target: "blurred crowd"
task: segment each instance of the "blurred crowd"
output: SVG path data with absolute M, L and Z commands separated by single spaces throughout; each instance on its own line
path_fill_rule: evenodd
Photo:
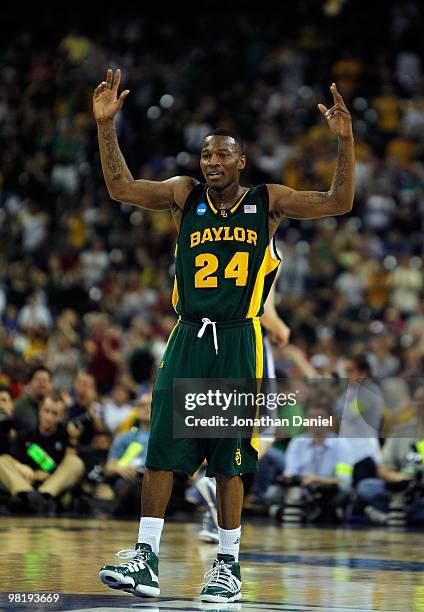
M 283 221 L 276 237 L 283 264 L 277 287 L 277 310 L 291 329 L 291 345 L 274 351 L 279 376 L 346 376 L 346 359 L 364 355 L 374 376 L 380 380 L 396 376 L 401 382 L 422 377 L 424 357 L 423 254 L 424 178 L 424 68 L 420 42 L 423 18 L 417 2 L 391 2 L 382 14 L 370 5 L 365 14 L 348 1 L 339 14 L 326 14 L 319 3 L 305 15 L 301 5 L 282 8 L 278 20 L 264 15 L 231 15 L 226 19 L 200 11 L 187 20 L 131 15 L 112 19 L 107 14 L 50 28 L 49 35 L 17 26 L 0 43 L 0 245 L 0 379 L 18 403 L 27 398 L 33 367 L 43 366 L 52 392 L 60 392 L 59 411 L 77 420 L 90 404 L 90 432 L 83 443 L 101 453 L 84 458 L 86 473 L 104 463 L 121 415 L 128 415 L 149 392 L 169 334 L 176 320 L 170 301 L 173 278 L 173 255 L 176 233 L 170 214 L 148 212 L 109 200 L 101 173 L 91 104 L 92 92 L 109 66 L 122 68 L 124 87 L 132 90 L 116 123 L 122 148 L 133 176 L 161 180 L 180 173 L 199 177 L 198 152 L 205 133 L 216 126 L 237 129 L 245 139 L 248 161 L 242 183 L 281 182 L 297 189 L 327 190 L 330 185 L 338 146 L 316 107 L 318 102 L 330 103 L 329 84 L 335 80 L 353 116 L 357 161 L 355 206 L 349 215 L 315 221 Z M 416 387 L 403 383 L 386 416 L 391 428 L 403 415 Z M 351 23 L 363 29 L 359 45 Z M 372 25 L 373 15 L 381 23 L 378 32 Z M 30 400 L 25 410 L 25 419 L 31 416 Z M 73 461 L 75 475 L 83 469 Z M 44 29 L 52 26 L 44 14 Z

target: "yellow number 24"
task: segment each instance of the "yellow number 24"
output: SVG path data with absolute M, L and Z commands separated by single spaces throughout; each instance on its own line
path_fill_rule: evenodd
M 216 288 L 218 285 L 218 278 L 212 274 L 218 269 L 219 263 L 218 258 L 213 254 L 209 253 L 203 253 L 196 256 L 195 261 L 195 267 L 200 268 L 195 275 L 195 288 Z M 235 286 L 243 286 L 247 285 L 249 252 L 236 252 L 225 268 L 224 273 L 224 278 L 235 278 Z

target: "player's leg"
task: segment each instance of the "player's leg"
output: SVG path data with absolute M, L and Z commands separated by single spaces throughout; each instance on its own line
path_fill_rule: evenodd
M 258 440 L 253 438 L 245 439 L 240 438 L 209 440 L 209 449 L 207 475 L 216 477 L 217 484 L 219 549 L 213 568 L 204 576 L 208 579 L 201 593 L 201 601 L 214 602 L 233 602 L 241 599 L 241 574 L 238 560 L 241 535 L 241 513 L 243 502 L 243 484 L 241 478 L 241 473 L 258 472 Z M 213 377 L 253 379 L 262 377 L 263 359 L 262 337 L 258 320 L 254 326 L 238 327 L 220 334 L 220 350 L 228 357 L 221 361 L 221 370 L 217 367 Z M 240 354 L 235 361 L 231 348 L 235 346 L 241 347 Z
M 143 478 L 142 493 L 141 497 L 142 515 L 140 522 L 138 540 L 134 550 L 122 551 L 120 556 L 131 557 L 129 561 L 116 565 L 105 565 L 100 572 L 100 577 L 103 582 L 112 588 L 124 590 L 138 596 L 158 596 L 160 592 L 158 577 L 158 557 L 161 534 L 163 528 L 165 511 L 171 495 L 173 482 L 173 472 L 169 470 L 158 470 L 151 468 L 146 468 Z
M 191 487 L 196 490 L 196 494 L 200 501 L 195 501 L 192 503 L 201 503 L 208 506 L 205 510 L 201 529 L 198 536 L 201 541 L 211 543 L 215 543 L 219 542 L 218 529 L 218 512 L 216 486 L 215 478 L 209 478 L 203 475 L 196 480 Z M 280 455 L 279 460 L 274 463 L 271 459 L 269 470 L 265 455 L 269 450 L 269 455 L 273 455 L 273 449 L 272 444 L 275 438 L 267 434 L 268 437 L 259 439 L 259 449 L 258 453 L 259 459 L 265 459 L 263 469 L 261 474 L 261 461 L 259 461 L 259 472 L 255 474 L 254 487 L 264 489 L 273 482 L 275 473 L 279 473 L 282 471 Z M 275 378 L 275 368 L 273 355 L 271 345 L 266 336 L 263 336 L 263 378 L 268 380 L 268 387 L 270 378 Z M 269 387 L 270 391 L 276 392 L 276 385 Z
M 223 474 L 216 474 L 216 494 L 218 505 L 218 524 L 220 529 L 231 531 L 240 527 L 241 515 L 241 511 L 243 503 L 243 481 L 239 475 L 227 476 Z M 219 547 L 219 552 L 226 552 L 224 544 L 220 540 Z M 238 559 L 238 550 L 233 553 Z
M 195 370 L 191 371 L 192 364 L 189 360 L 194 360 L 192 348 L 196 329 L 192 329 L 179 323 L 171 334 L 153 389 L 150 436 L 142 492 L 142 509 L 137 542 L 135 549 L 123 550 L 117 555 L 131 560 L 120 564 L 103 566 L 100 572 L 100 577 L 103 582 L 112 588 L 125 590 L 139 596 L 158 596 L 160 592 L 158 577 L 158 553 L 166 508 L 171 494 L 174 470 L 181 470 L 193 475 L 202 460 L 198 440 L 173 438 L 173 379 L 186 376 L 188 371 L 194 377 L 201 375 Z
M 173 483 L 173 471 L 167 470 L 161 470 L 147 467 L 144 473 L 142 486 L 141 501 L 142 517 L 154 517 L 164 519 L 165 512 L 170 499 Z

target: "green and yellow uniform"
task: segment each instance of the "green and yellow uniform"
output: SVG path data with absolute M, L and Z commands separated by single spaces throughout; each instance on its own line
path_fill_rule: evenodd
M 174 378 L 263 378 L 263 345 L 259 318 L 263 313 L 263 307 L 280 262 L 274 243 L 269 238 L 268 222 L 269 204 L 267 185 L 260 185 L 247 190 L 231 209 L 217 210 L 210 199 L 206 184 L 199 184 L 189 194 L 183 210 L 176 250 L 176 269 L 172 301 L 179 319 L 169 338 L 158 372 L 153 391 L 151 431 L 146 465 L 153 468 L 179 470 L 193 474 L 205 458 L 208 462 L 207 475 L 212 476 L 218 473 L 228 475 L 257 471 L 257 439 L 186 439 L 173 437 L 172 392 Z

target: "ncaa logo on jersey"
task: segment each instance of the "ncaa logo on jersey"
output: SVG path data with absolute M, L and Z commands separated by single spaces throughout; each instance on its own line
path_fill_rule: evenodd
M 207 208 L 205 203 L 199 203 L 196 210 L 197 215 L 202 216 L 200 215 L 204 215 L 207 209 Z

